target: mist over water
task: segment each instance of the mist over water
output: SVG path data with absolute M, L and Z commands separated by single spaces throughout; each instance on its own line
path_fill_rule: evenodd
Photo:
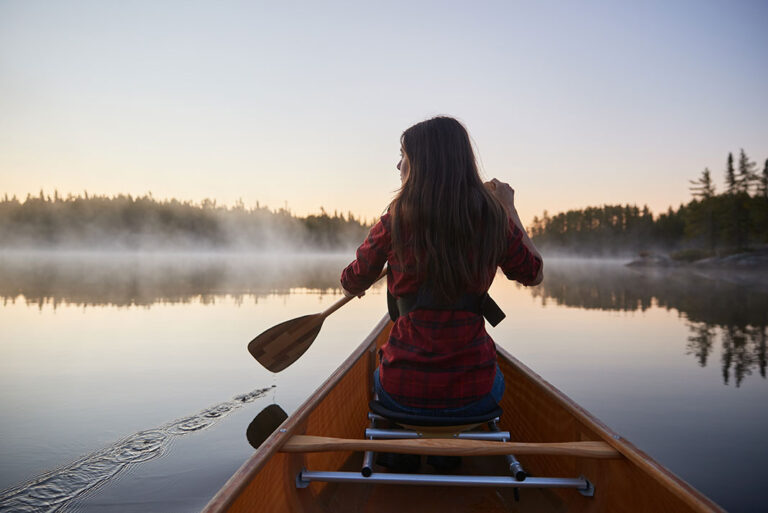
M 339 278 L 341 269 L 354 259 L 354 252 L 340 253 L 270 253 L 162 252 L 148 253 L 114 252 L 19 251 L 0 253 L 0 298 L 5 304 L 19 300 L 41 307 L 45 304 L 72 304 L 86 306 L 148 306 L 157 303 L 215 302 L 217 297 L 231 297 L 240 300 L 247 296 L 257 298 L 273 294 L 288 294 L 297 288 L 326 293 L 340 293 Z
M 258 205 L 247 209 L 241 200 L 231 207 L 219 205 L 213 200 L 205 200 L 199 204 L 175 199 L 157 200 L 150 195 L 135 198 L 130 195 L 104 196 L 60 196 L 56 191 L 52 197 L 41 190 L 39 196 L 28 195 L 24 201 L 9 197 L 0 198 L 0 249 L 17 250 L 114 251 L 212 251 L 241 251 L 271 254 L 278 251 L 330 251 L 354 249 L 364 237 L 368 229 L 367 221 L 355 217 L 351 212 L 329 214 L 320 206 L 320 213 L 298 218 L 286 208 L 274 210 Z

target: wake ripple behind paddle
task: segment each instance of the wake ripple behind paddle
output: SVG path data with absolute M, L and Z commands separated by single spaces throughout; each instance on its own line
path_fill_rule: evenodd
M 202 430 L 209 427 L 234 410 L 264 395 L 271 387 L 252 391 L 206 409 L 194 415 L 173 421 L 160 427 L 139 432 L 125 438 L 106 448 L 102 449 L 66 466 L 42 475 L 29 482 L 0 494 L 0 512 L 9 513 L 54 512 L 76 497 L 93 490 L 115 476 L 128 465 L 148 461 L 161 455 L 175 437 Z

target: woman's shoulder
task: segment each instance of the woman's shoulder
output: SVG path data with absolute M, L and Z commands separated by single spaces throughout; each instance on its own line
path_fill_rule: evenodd
M 391 237 L 391 221 L 389 213 L 385 213 L 380 217 L 378 221 L 371 226 L 369 232 L 369 238 L 373 238 L 381 240 L 389 240 Z
M 390 231 L 391 227 L 391 215 L 389 209 L 387 209 L 387 211 L 380 217 L 379 222 L 388 231 Z

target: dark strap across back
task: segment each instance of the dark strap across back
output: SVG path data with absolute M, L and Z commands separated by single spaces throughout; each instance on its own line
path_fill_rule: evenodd
M 503 410 L 499 407 L 482 415 L 472 416 L 465 416 L 455 417 L 439 416 L 417 415 L 393 411 L 382 405 L 379 401 L 374 400 L 369 403 L 370 410 L 374 413 L 398 423 L 416 426 L 451 426 L 471 424 L 480 424 L 494 419 L 501 416 Z
M 397 320 L 400 316 L 404 316 L 417 309 L 448 310 L 467 311 L 483 315 L 490 324 L 495 327 L 505 318 L 505 314 L 487 292 L 480 296 L 466 294 L 462 296 L 452 305 L 444 306 L 437 304 L 432 298 L 425 287 L 421 287 L 418 293 L 400 297 L 395 297 L 387 290 L 387 304 L 390 317 L 393 321 Z

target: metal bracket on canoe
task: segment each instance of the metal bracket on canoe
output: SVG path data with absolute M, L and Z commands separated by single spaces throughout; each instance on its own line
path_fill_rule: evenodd
M 579 479 L 582 479 L 586 484 L 586 488 L 581 488 L 577 489 L 580 494 L 587 497 L 593 497 L 594 495 L 595 489 L 592 483 L 583 476 L 579 476 Z
M 305 480 L 302 475 L 306 472 L 306 468 L 302 468 L 302 470 L 297 473 L 296 480 L 296 487 L 300 489 L 302 488 L 306 488 L 310 485 L 310 480 Z

